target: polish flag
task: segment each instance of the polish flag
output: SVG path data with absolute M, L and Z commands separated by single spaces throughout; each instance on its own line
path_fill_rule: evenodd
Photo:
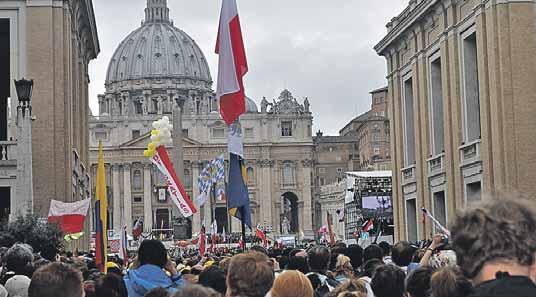
M 54 200 L 51 200 L 50 208 L 48 215 L 48 223 L 57 223 L 65 234 L 73 234 L 83 232 L 84 222 L 90 205 L 91 199 L 86 199 L 77 202 L 71 203 L 66 203 Z
M 373 219 L 369 219 L 365 225 L 364 224 L 363 230 L 364 232 L 368 232 L 374 228 Z
M 239 248 L 243 250 L 245 250 L 246 245 L 244 240 L 243 236 L 241 236 L 239 242 Z
M 245 100 L 245 95 L 243 83 L 243 77 L 248 71 L 248 67 L 242 35 L 236 0 L 223 0 L 222 4 L 216 48 L 216 52 L 219 56 L 218 76 L 216 96 L 220 104 L 220 112 L 223 119 L 228 125 L 232 124 L 240 115 L 246 111 Z
M 264 232 L 261 230 L 259 225 L 257 225 L 255 232 L 257 237 L 262 240 L 264 248 L 265 246 L 265 249 L 268 245 L 268 241 L 266 236 Z

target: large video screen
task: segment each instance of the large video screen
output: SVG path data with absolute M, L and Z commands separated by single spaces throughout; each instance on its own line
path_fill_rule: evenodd
M 363 215 L 365 216 L 369 214 L 375 213 L 383 209 L 384 213 L 392 213 L 392 201 L 390 196 L 362 196 L 362 205 Z

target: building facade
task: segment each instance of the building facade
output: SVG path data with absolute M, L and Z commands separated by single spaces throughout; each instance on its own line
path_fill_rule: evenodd
M 2 151 L 0 165 L 0 220 L 33 211 L 39 216 L 46 218 L 51 199 L 69 202 L 89 198 L 90 190 L 88 155 L 89 142 L 88 115 L 88 63 L 100 53 L 93 9 L 91 0 L 79 1 L 21 1 L 13 0 L 0 3 L 0 135 L 0 147 Z M 17 96 L 13 82 L 23 77 L 34 80 L 31 108 L 26 109 L 24 114 L 17 104 Z
M 357 140 L 357 158 L 359 158 L 359 164 L 355 170 L 390 170 L 391 166 L 390 147 L 390 133 L 388 101 L 388 91 L 386 87 L 370 92 L 372 98 L 371 109 L 365 113 L 356 117 L 338 132 L 341 136 L 353 138 Z
M 130 231 L 137 218 L 143 218 L 145 232 L 161 229 L 170 230 L 176 225 L 187 226 L 188 231 L 182 236 L 187 237 L 199 232 L 203 220 L 207 226 L 216 219 L 221 233 L 224 227 L 227 233 L 240 231 L 239 221 L 228 216 L 225 201 L 208 201 L 192 219 L 184 220 L 173 208 L 172 203 L 166 193 L 164 179 L 142 154 L 149 141 L 152 122 L 167 114 L 171 118 L 174 113 L 181 112 L 182 117 L 183 161 L 182 180 L 189 195 L 194 200 L 199 195 L 197 178 L 207 162 L 223 154 L 227 155 L 227 129 L 219 114 L 218 102 L 212 89 L 212 78 L 204 54 L 189 35 L 174 26 L 170 19 L 166 1 L 148 0 L 146 10 L 146 17 L 140 28 L 133 31 L 118 47 L 110 62 L 107 75 L 105 94 L 99 96 L 99 115 L 89 119 L 92 173 L 95 177 L 99 141 L 103 141 L 109 201 L 110 228 L 118 232 L 122 215 Z M 247 112 L 240 117 L 244 135 L 245 154 L 253 224 L 259 224 L 274 234 L 298 234 L 302 231 L 312 237 L 313 233 L 312 193 L 313 171 L 313 160 L 312 117 L 308 100 L 299 103 L 287 89 L 270 102 L 266 98 L 262 98 L 260 111 L 254 101 L 247 97 Z M 179 149 L 169 146 L 172 161 Z M 179 109 L 179 102 L 185 104 Z
M 421 207 L 427 207 L 441 223 L 448 225 L 456 211 L 499 191 L 535 193 L 536 140 L 533 136 L 536 128 L 536 103 L 534 99 L 536 68 L 535 1 L 503 1 L 481 0 L 454 1 L 412 0 L 404 11 L 387 24 L 388 34 L 376 45 L 375 50 L 387 60 L 393 170 L 394 213 L 397 239 L 417 240 L 429 237 L 433 232 L 431 224 L 419 220 Z

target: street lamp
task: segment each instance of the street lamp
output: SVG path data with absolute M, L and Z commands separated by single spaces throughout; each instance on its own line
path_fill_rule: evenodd
M 14 81 L 18 98 L 19 102 L 21 102 L 23 106 L 29 106 L 31 99 L 33 88 L 33 80 L 28 80 L 24 78 L 22 78 L 22 79 Z

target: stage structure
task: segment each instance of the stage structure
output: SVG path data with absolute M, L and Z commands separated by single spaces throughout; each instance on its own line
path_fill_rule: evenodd
M 345 234 L 348 242 L 354 242 L 360 235 L 364 224 L 372 218 L 374 227 L 369 233 L 373 243 L 380 236 L 386 236 L 393 235 L 392 176 L 392 171 L 365 171 L 363 172 L 346 172 L 347 189 L 345 201 Z

